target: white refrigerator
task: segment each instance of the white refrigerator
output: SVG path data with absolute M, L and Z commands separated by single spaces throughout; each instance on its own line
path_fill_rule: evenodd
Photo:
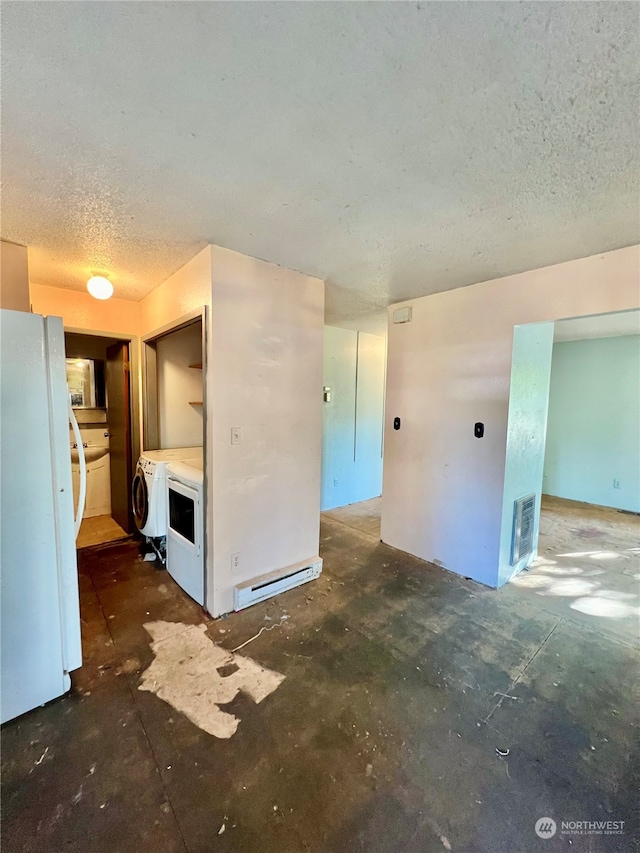
M 66 381 L 64 333 L 62 319 L 2 309 L 0 313 L 0 653 L 0 719 L 2 723 L 65 693 L 70 687 L 70 672 L 82 664 L 78 584 L 70 449 L 68 392 Z

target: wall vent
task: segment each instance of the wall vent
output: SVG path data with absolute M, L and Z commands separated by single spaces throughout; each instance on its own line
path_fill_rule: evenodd
M 410 323 L 412 320 L 412 307 L 408 307 L 400 308 L 393 311 L 393 323 L 396 324 Z
M 514 501 L 513 533 L 512 543 L 511 566 L 515 565 L 521 560 L 533 552 L 534 541 L 533 540 L 535 515 L 535 504 L 536 500 L 535 493 Z
M 322 570 L 322 559 L 318 557 L 310 561 L 302 562 L 237 585 L 234 590 L 234 610 L 237 611 L 293 588 L 299 585 L 318 578 Z

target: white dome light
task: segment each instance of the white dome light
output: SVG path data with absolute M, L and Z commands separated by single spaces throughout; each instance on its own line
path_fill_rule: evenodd
M 87 288 L 90 294 L 96 299 L 105 300 L 110 298 L 113 293 L 113 286 L 109 280 L 102 276 L 92 276 L 87 283 Z

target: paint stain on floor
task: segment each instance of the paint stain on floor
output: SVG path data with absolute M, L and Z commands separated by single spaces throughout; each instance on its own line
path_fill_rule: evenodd
M 143 624 L 152 639 L 151 648 L 156 657 L 144 673 L 138 689 L 154 693 L 204 731 L 218 738 L 229 738 L 236 732 L 240 719 L 219 707 L 232 701 L 240 691 L 259 703 L 278 688 L 286 676 L 263 667 L 251 659 L 227 651 L 215 645 L 206 634 L 206 626 L 158 621 Z
M 603 530 L 593 527 L 585 527 L 578 529 L 573 529 L 577 536 L 583 539 L 589 539 L 602 538 L 607 534 Z

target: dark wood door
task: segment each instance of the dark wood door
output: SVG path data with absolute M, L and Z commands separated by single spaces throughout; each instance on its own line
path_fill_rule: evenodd
M 115 521 L 128 533 L 133 532 L 133 523 L 131 499 L 132 466 L 131 451 L 130 390 L 130 374 L 129 343 L 119 342 L 107 347 L 106 382 L 108 420 L 110 440 L 111 514 Z

